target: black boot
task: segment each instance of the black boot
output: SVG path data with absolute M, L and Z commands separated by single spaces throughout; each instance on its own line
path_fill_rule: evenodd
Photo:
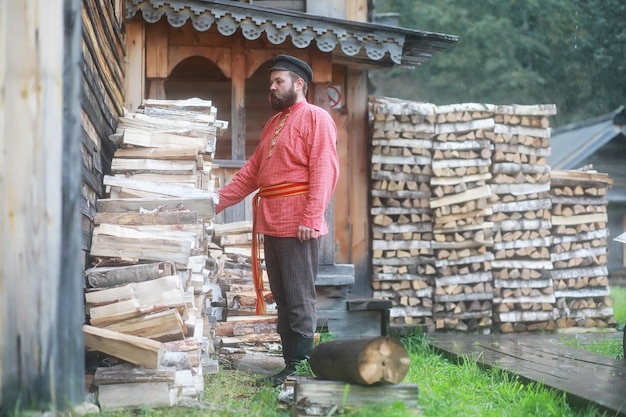
M 282 371 L 268 378 L 269 382 L 274 386 L 278 386 L 282 384 L 287 377 L 295 374 L 297 366 L 303 360 L 309 361 L 311 351 L 313 347 L 313 338 L 305 337 L 299 334 L 294 334 L 292 349 L 292 354 L 290 360 Z
M 280 333 L 281 340 L 282 354 L 285 364 L 286 365 L 290 363 L 295 343 L 295 335 L 290 329 L 286 332 Z

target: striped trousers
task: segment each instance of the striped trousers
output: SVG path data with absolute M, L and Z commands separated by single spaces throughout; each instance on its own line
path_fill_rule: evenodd
M 295 333 L 305 337 L 312 338 L 316 330 L 317 322 L 315 279 L 317 275 L 318 267 L 319 239 L 313 239 L 301 242 L 296 238 L 283 238 L 264 235 L 264 250 L 265 260 L 270 287 L 278 308 L 278 332 L 283 338 Z

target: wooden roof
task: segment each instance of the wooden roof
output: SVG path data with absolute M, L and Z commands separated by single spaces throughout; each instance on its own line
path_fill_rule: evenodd
M 309 14 L 300 12 L 256 6 L 244 3 L 221 0 L 126 0 L 126 18 L 130 19 L 139 13 L 146 22 L 155 23 L 165 16 L 170 25 L 178 28 L 190 20 L 197 31 L 206 31 L 214 25 L 223 36 L 232 36 L 239 28 L 246 39 L 255 40 L 264 34 L 271 43 L 278 45 L 283 44 L 289 37 L 296 48 L 307 48 L 313 43 L 323 52 L 332 52 L 335 62 L 343 62 L 347 65 L 358 65 L 378 67 L 390 67 L 394 66 L 413 67 L 429 60 L 437 52 L 441 51 L 458 40 L 457 36 L 408 29 L 378 24 L 359 22 Z

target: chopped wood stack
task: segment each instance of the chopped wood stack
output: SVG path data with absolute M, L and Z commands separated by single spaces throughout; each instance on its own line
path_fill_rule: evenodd
M 612 183 L 608 175 L 590 171 L 553 171 L 550 197 L 552 201 L 552 242 L 551 257 L 554 267 L 552 274 L 559 317 L 557 324 L 558 332 L 572 332 L 587 331 L 610 327 L 616 324 L 613 312 L 609 286 L 607 264 L 607 244 L 609 235 L 607 225 L 607 192 Z
M 489 186 L 492 151 L 492 144 L 488 137 L 494 128 L 493 105 L 468 103 L 437 107 L 436 134 L 433 139 L 433 150 L 430 206 L 433 212 L 433 245 L 436 273 L 434 282 L 433 313 L 437 330 L 475 331 L 484 329 L 488 331 L 492 324 L 492 304 L 493 294 L 491 269 L 493 238 L 493 224 L 487 220 L 491 212 L 491 190 Z
M 237 362 L 245 355 L 247 350 L 275 351 L 280 340 L 276 327 L 277 323 L 276 308 L 272 298 L 267 275 L 263 269 L 265 302 L 267 315 L 256 315 L 256 295 L 253 280 L 251 255 L 252 233 L 252 222 L 248 221 L 214 224 L 213 248 L 211 252 L 216 264 L 216 271 L 213 280 L 220 296 L 213 303 L 214 312 L 219 318 L 216 324 L 216 344 L 224 364 Z M 263 259 L 263 251 L 260 258 Z
M 377 97 L 370 102 L 375 119 L 372 143 L 372 199 L 371 210 L 373 241 L 373 297 L 393 301 L 393 306 L 390 311 L 391 326 L 414 326 L 421 325 L 430 328 L 434 326 L 432 318 L 432 296 L 433 254 L 431 246 L 432 238 L 432 212 L 429 205 L 432 164 L 431 154 L 435 119 L 434 105 Z
M 97 367 L 91 381 L 97 389 L 98 402 L 102 410 L 110 411 L 128 408 L 161 407 L 177 405 L 181 400 L 197 398 L 204 390 L 203 368 L 206 365 L 200 363 L 202 341 L 194 336 L 185 340 L 163 343 L 153 340 L 93 326 L 84 325 L 85 347 L 111 355 L 114 359 L 109 366 Z
M 222 224 L 214 224 L 213 243 L 216 249 L 212 251 L 217 267 L 214 280 L 221 290 L 222 298 L 215 305 L 226 307 L 226 316 L 239 316 L 256 315 L 256 295 L 253 280 L 251 251 L 252 237 L 252 221 L 241 221 Z M 264 284 L 264 294 L 266 298 L 266 308 L 268 312 L 276 309 L 272 299 L 266 272 L 262 269 Z M 261 262 L 263 262 L 263 253 L 261 249 Z
M 111 182 L 111 188 L 111 197 L 147 197 L 154 191 L 158 196 L 167 191 L 166 184 L 174 184 L 201 190 L 213 191 L 214 180 L 211 174 L 211 168 L 217 137 L 227 126 L 227 122 L 216 120 L 217 109 L 208 101 L 195 98 L 186 100 L 145 100 L 136 113 L 129 113 L 120 119 L 117 132 L 111 139 L 122 146 L 114 154 L 111 169 L 113 174 L 118 177 L 149 182 L 131 187 L 125 187 L 128 182 Z M 153 190 L 149 187 L 155 183 L 163 185 L 159 190 Z
M 471 103 L 435 107 L 431 105 L 375 96 L 370 102 L 374 126 L 372 163 L 373 285 L 374 297 L 392 300 L 391 325 L 430 323 L 438 330 L 490 331 L 494 321 L 501 332 L 525 332 L 557 329 L 578 326 L 597 329 L 614 324 L 610 302 L 606 264 L 606 190 L 611 181 L 601 174 L 575 179 L 586 183 L 566 185 L 570 188 L 559 188 L 567 179 L 556 176 L 553 196 L 548 164 L 550 128 L 549 117 L 557 112 L 554 105 L 498 106 Z
M 213 321 L 204 314 L 205 306 L 213 299 L 208 249 L 217 194 L 212 192 L 211 165 L 216 136 L 226 124 L 215 119 L 216 109 L 207 101 L 193 99 L 183 101 L 145 100 L 138 113 L 125 115 L 119 122 L 117 134 L 110 138 L 119 145 L 112 163 L 113 176 L 105 176 L 104 181 L 110 198 L 97 200 L 90 254 L 95 266 L 86 271 L 87 287 L 85 297 L 89 324 L 99 332 L 108 332 L 126 337 L 125 341 L 142 340 L 175 344 L 171 349 L 180 349 L 191 365 L 185 375 L 176 373 L 176 379 L 184 378 L 185 382 L 150 387 L 168 394 L 167 398 L 156 399 L 166 404 L 174 404 L 184 398 L 196 398 L 202 391 L 202 376 L 211 364 L 212 343 L 202 343 L 204 339 L 214 336 Z M 121 407 L 129 400 L 118 397 L 130 393 L 130 383 L 128 389 L 116 391 L 110 386 L 102 389 L 109 391 L 109 408 Z M 140 401 L 141 387 L 130 396 Z M 105 353 L 115 356 L 114 349 Z M 99 343 L 91 348 L 101 350 Z
M 552 268 L 550 256 L 551 214 L 551 205 L 548 193 L 550 186 L 550 170 L 546 159 L 550 152 L 549 139 L 551 133 L 548 116 L 556 114 L 555 105 L 544 105 L 526 106 L 515 105 L 511 106 L 495 106 L 494 148 L 491 187 L 498 200 L 493 205 L 492 221 L 496 230 L 492 268 L 494 283 L 494 313 L 500 332 L 520 332 L 544 330 L 554 330 L 556 317 L 555 302 L 552 280 L 549 273 Z

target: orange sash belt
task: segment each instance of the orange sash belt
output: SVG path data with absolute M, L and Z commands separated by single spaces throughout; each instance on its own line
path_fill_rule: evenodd
M 254 197 L 252 202 L 253 208 L 252 250 L 252 264 L 254 285 L 256 294 L 256 314 L 265 314 L 266 310 L 266 305 L 263 293 L 264 291 L 263 277 L 260 262 L 260 237 L 257 231 L 257 213 L 261 197 L 269 199 L 276 198 L 293 196 L 307 193 L 309 189 L 309 183 L 284 183 L 261 188 Z

